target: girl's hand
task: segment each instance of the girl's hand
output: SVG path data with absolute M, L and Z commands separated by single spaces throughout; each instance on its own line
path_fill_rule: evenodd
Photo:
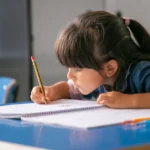
M 131 98 L 131 95 L 127 94 L 119 93 L 121 92 L 111 91 L 113 92 L 109 92 L 101 94 L 100 94 L 97 100 L 98 105 L 99 104 L 102 104 L 112 108 L 134 108 L 133 102 Z
M 32 101 L 34 101 L 36 103 L 40 104 L 44 104 L 45 103 L 44 100 L 44 95 L 43 95 L 39 86 L 36 86 L 32 89 L 30 97 Z M 54 95 L 55 97 L 53 89 L 51 86 L 45 86 L 43 87 L 45 91 L 45 95 L 47 102 L 48 103 L 50 103 L 53 99 L 54 101 Z

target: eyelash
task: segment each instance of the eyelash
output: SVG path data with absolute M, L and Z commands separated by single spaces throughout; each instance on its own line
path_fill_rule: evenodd
M 82 70 L 79 68 L 74 68 L 75 73 L 76 72 L 80 72 Z

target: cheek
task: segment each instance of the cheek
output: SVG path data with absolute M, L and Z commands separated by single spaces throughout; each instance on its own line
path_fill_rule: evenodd
M 79 89 L 82 94 L 88 94 L 95 90 L 97 88 L 101 85 L 103 85 L 104 81 L 104 79 L 100 76 L 96 76 L 92 77 L 91 78 L 89 77 L 83 78 L 83 80 L 81 80 L 81 87 L 80 85 Z
M 96 78 L 96 77 L 88 80 L 88 83 L 91 88 L 91 89 L 95 90 L 97 88 L 101 85 L 102 85 L 104 81 L 102 77 L 101 79 L 100 75 L 99 77 Z

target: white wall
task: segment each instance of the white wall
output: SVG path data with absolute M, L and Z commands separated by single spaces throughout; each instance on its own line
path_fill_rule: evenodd
M 59 64 L 55 55 L 54 48 L 54 43 L 57 36 L 61 28 L 66 25 L 69 21 L 71 21 L 80 13 L 90 9 L 95 10 L 100 10 L 104 9 L 104 1 L 106 0 L 32 0 L 32 20 L 33 40 L 34 38 L 33 45 L 33 52 L 37 62 L 43 83 L 45 85 L 49 85 L 60 80 L 67 80 L 66 76 L 67 70 Z M 38 83 L 34 75 L 34 83 L 35 85 Z
M 150 0 L 106 0 L 106 10 L 112 13 L 116 13 L 116 11 L 121 10 L 121 11 L 123 14 L 123 16 L 128 17 L 134 19 L 138 21 L 143 25 L 144 25 L 149 32 L 150 32 Z

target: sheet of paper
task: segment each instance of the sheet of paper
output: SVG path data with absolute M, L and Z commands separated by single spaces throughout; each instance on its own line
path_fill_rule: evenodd
M 97 102 L 92 101 L 88 101 L 74 100 L 67 99 L 63 99 L 61 100 L 53 101 L 52 103 L 48 104 L 39 104 L 33 103 L 17 104 L 0 106 L 0 116 L 2 116 L 4 114 L 26 114 L 39 112 L 43 112 L 64 110 L 75 108 L 80 108 L 92 106 L 97 106 L 99 105 L 95 103 Z
M 125 121 L 126 120 L 130 120 L 135 118 L 146 117 L 150 117 L 150 109 L 114 109 L 103 107 L 100 108 L 95 110 L 88 110 L 77 112 L 68 113 L 45 116 L 37 117 L 22 118 L 22 120 L 27 120 L 25 121 L 44 123 L 49 124 L 53 124 L 67 126 L 83 128 L 91 128 L 96 127 L 109 125 L 121 123 Z

